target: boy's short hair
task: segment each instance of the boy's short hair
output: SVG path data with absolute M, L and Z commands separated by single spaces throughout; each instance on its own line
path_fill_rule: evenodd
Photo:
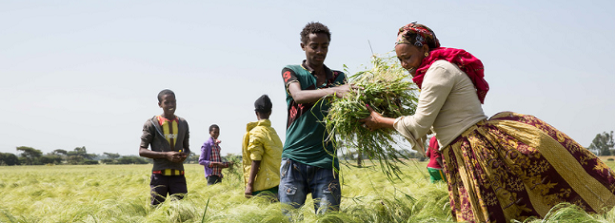
M 220 130 L 219 126 L 216 124 L 212 124 L 209 128 L 209 132 L 214 131 L 212 130 L 216 129 Z
M 162 97 L 165 95 L 169 94 L 173 95 L 174 98 L 175 96 L 175 95 L 173 91 L 169 89 L 165 89 L 161 91 L 160 91 L 157 97 L 158 98 L 158 102 L 162 102 Z
M 301 42 L 305 44 L 306 44 L 309 38 L 309 34 L 313 34 L 322 33 L 326 34 L 330 42 L 331 38 L 331 35 L 329 30 L 328 27 L 323 24 L 319 22 L 310 22 L 305 26 L 300 34 L 301 36 Z
M 263 113 L 267 113 L 271 112 L 272 107 L 272 103 L 268 95 L 264 94 L 258 98 L 254 103 L 255 109 L 256 112 Z

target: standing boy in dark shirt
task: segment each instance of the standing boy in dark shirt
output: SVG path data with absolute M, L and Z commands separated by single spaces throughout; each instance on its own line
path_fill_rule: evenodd
M 339 179 L 335 169 L 340 169 L 331 141 L 326 141 L 326 130 L 323 121 L 329 106 L 328 100 L 318 100 L 334 95 L 341 98 L 349 90 L 344 73 L 330 69 L 324 65 L 331 36 L 328 27 L 315 21 L 306 25 L 301 33 L 301 48 L 305 51 L 306 59 L 299 65 L 289 65 L 282 69 L 282 76 L 285 84 L 288 115 L 286 138 L 283 149 L 280 173 L 279 197 L 281 202 L 297 208 L 304 204 L 307 194 L 311 193 L 314 200 L 315 213 L 324 213 L 329 210 L 338 211 L 341 199 L 341 193 Z
M 176 102 L 175 95 L 173 91 L 166 89 L 158 93 L 158 105 L 163 111 L 162 115 L 155 116 L 145 122 L 139 150 L 139 155 L 143 157 L 153 158 L 154 163 L 152 171 L 150 186 L 151 190 L 151 204 L 155 206 L 165 201 L 167 194 L 177 196 L 180 200 L 187 191 L 186 180 L 184 176 L 184 168 L 183 163 L 190 151 L 189 146 L 189 130 L 188 125 L 185 119 L 175 116 Z M 151 146 L 151 151 L 147 148 Z

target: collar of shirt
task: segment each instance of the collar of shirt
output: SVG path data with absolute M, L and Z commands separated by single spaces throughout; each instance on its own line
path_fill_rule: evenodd
M 159 115 L 157 116 L 159 124 L 160 125 L 162 126 L 165 122 L 168 122 L 173 121 L 178 122 L 178 119 L 176 115 L 175 118 L 172 120 L 170 120 L 166 118 L 161 115 Z
M 323 63 L 323 65 L 325 72 L 327 81 L 331 80 L 333 78 L 333 74 L 331 70 L 325 65 Z M 307 64 L 307 60 L 303 60 L 303 62 L 301 64 L 302 68 L 303 68 L 308 71 L 313 75 L 315 75 L 314 70 Z
M 264 119 L 257 121 L 248 123 L 247 126 L 246 130 L 249 131 L 250 131 L 254 128 L 258 126 L 263 126 L 270 127 L 271 125 L 271 123 L 269 119 Z

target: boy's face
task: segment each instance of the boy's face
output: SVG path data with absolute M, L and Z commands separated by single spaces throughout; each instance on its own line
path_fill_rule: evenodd
M 218 128 L 214 128 L 211 132 L 210 130 L 210 134 L 212 138 L 217 139 L 219 136 L 219 130 Z
M 322 33 L 311 33 L 308 35 L 308 39 L 306 43 L 301 43 L 301 48 L 305 51 L 306 55 L 306 60 L 310 65 L 319 66 L 323 65 L 328 52 L 329 40 L 326 34 Z
M 173 116 L 176 108 L 176 100 L 174 95 L 172 94 L 166 94 L 162 96 L 162 101 L 158 103 L 159 107 L 162 108 L 165 115 L 166 116 Z

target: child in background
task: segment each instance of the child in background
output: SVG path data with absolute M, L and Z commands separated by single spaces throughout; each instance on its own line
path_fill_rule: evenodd
M 219 145 L 222 141 L 218 140 L 220 130 L 218 125 L 214 124 L 209 127 L 209 132 L 211 137 L 203 144 L 201 148 L 201 152 L 199 160 L 199 164 L 204 166 L 205 176 L 209 185 L 220 183 L 223 177 L 222 170 L 223 168 L 227 168 L 234 163 L 222 162 L 222 158 L 220 154 L 221 149 Z
M 153 166 L 150 184 L 151 192 L 151 205 L 155 206 L 165 201 L 167 194 L 174 195 L 180 200 L 187 191 L 186 180 L 184 176 L 184 168 L 183 163 L 190 151 L 189 146 L 189 129 L 186 120 L 174 115 L 176 107 L 176 99 L 173 91 L 166 89 L 158 93 L 158 105 L 163 111 L 162 115 L 155 116 L 145 122 L 139 150 L 139 156 L 153 158 Z M 151 151 L 147 148 L 151 146 Z
M 430 141 L 429 146 L 426 155 L 430 160 L 427 166 L 428 171 L 430 175 L 431 184 L 432 183 L 434 183 L 438 181 L 446 181 L 444 174 L 442 170 L 442 158 L 440 153 L 439 152 L 439 146 L 436 138 L 435 136 L 430 139 Z
M 277 199 L 278 187 L 280 180 L 280 168 L 283 145 L 275 130 L 271 126 L 269 118 L 271 114 L 272 103 L 268 95 L 263 95 L 254 102 L 256 116 L 258 121 L 247 123 L 247 131 L 243 139 L 242 151 L 243 157 L 243 170 L 246 187 L 245 192 L 246 199 L 264 192 L 272 193 Z

